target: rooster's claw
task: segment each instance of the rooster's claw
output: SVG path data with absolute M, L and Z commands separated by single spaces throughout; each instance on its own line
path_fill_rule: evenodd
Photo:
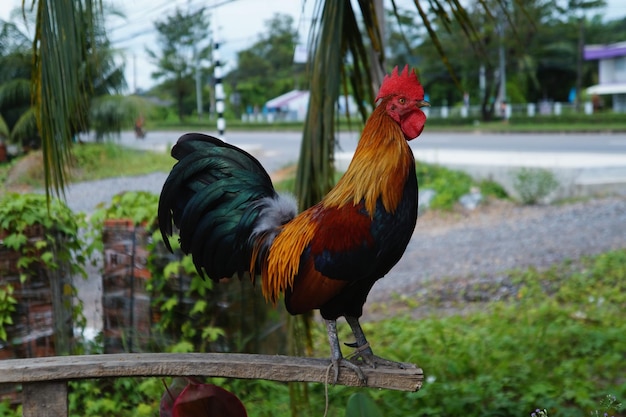
M 346 367 L 354 371 L 362 385 L 366 385 L 367 379 L 359 365 L 356 364 L 344 358 L 341 358 L 337 360 L 331 360 L 331 365 L 334 369 L 334 374 L 333 385 L 337 385 L 339 378 L 339 368 L 342 366 Z

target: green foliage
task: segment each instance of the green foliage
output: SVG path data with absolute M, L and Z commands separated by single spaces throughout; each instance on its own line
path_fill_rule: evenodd
M 18 253 L 17 267 L 21 282 L 26 282 L 31 274 L 36 273 L 38 268 L 54 271 L 61 268 L 72 276 L 87 277 L 85 267 L 91 256 L 93 247 L 85 242 L 79 231 L 86 224 L 84 216 L 75 214 L 63 203 L 55 198 L 48 202 L 45 195 L 29 194 L 10 194 L 0 199 L 0 249 L 13 251 Z M 12 314 L 15 310 L 16 300 L 12 297 L 13 287 L 0 285 L 0 340 L 7 340 L 5 325 L 12 324 Z M 75 326 L 81 326 L 86 323 L 82 313 L 82 306 L 79 302 L 72 310 Z M 38 227 L 43 228 L 43 239 L 33 240 L 32 230 Z M 74 289 L 70 286 L 67 290 L 73 293 Z
M 22 405 L 15 407 L 11 406 L 10 400 L 6 399 L 7 400 L 0 401 L 0 417 L 22 417 L 23 414 Z
M 69 383 L 68 403 L 70 417 L 81 417 L 85 416 L 96 417 L 106 417 L 110 416 L 123 417 L 132 417 L 155 416 L 158 412 L 160 399 L 166 386 L 157 378 L 118 378 L 114 379 L 108 379 L 73 381 Z
M 48 203 L 45 196 L 36 194 L 25 194 L 9 193 L 0 200 L 0 229 L 8 232 L 2 241 L 6 247 L 20 252 L 21 256 L 18 262 L 18 266 L 25 270 L 34 262 L 43 262 L 46 268 L 57 269 L 59 262 L 69 262 L 71 273 L 86 276 L 84 267 L 90 255 L 91 247 L 85 244 L 79 235 L 79 229 L 86 224 L 84 216 L 74 214 L 61 200 L 53 199 Z M 30 244 L 27 235 L 27 228 L 39 225 L 45 230 L 44 240 L 36 242 L 34 246 Z
M 523 204 L 536 204 L 546 197 L 560 185 L 553 172 L 547 169 L 521 168 L 512 174 L 513 178 L 513 186 L 518 194 L 520 199 Z
M 349 397 L 346 409 L 346 417 L 382 417 L 383 415 L 380 411 L 375 403 L 367 393 L 362 392 L 358 392 L 353 394 Z
M 139 108 L 138 101 L 130 97 L 118 95 L 108 95 L 93 99 L 90 109 L 89 118 L 91 127 L 94 131 L 98 141 L 109 135 L 120 135 L 123 128 L 132 126 L 135 119 L 141 112 Z
M 111 142 L 102 143 L 82 144 L 74 147 L 73 155 L 75 159 L 74 169 L 71 178 L 72 182 L 87 181 L 105 178 L 141 175 L 156 172 L 168 172 L 175 162 L 170 154 L 129 149 Z
M 127 219 L 131 220 L 135 226 L 144 225 L 149 228 L 153 226 L 156 222 L 156 216 L 158 204 L 158 195 L 145 191 L 125 191 L 114 196 L 109 204 L 100 203 L 90 218 L 91 227 L 87 235 L 91 241 L 93 246 L 101 251 L 103 247 L 102 234 L 105 221 L 113 219 Z
M 452 209 L 461 196 L 469 192 L 473 182 L 472 178 L 467 174 L 460 171 L 454 171 L 439 165 L 429 164 L 418 162 L 416 165 L 416 171 L 420 188 L 427 188 L 432 189 L 437 193 L 430 204 L 432 208 L 448 210 Z
M 614 417 L 616 413 L 620 411 L 623 405 L 616 399 L 618 398 L 614 395 L 609 394 L 600 400 L 599 407 L 589 413 L 593 417 Z M 549 417 L 548 409 L 536 409 L 532 414 L 531 412 L 531 417 Z
M 6 330 L 4 326 L 13 324 L 13 320 L 12 316 L 15 311 L 15 305 L 17 304 L 17 300 L 12 296 L 13 292 L 13 288 L 9 283 L 8 285 L 0 284 L 0 341 L 7 341 L 7 334 Z
M 88 181 L 113 177 L 142 175 L 154 172 L 168 172 L 176 161 L 166 153 L 128 149 L 112 142 L 90 143 L 73 146 L 73 163 L 70 178 L 70 182 Z M 43 167 L 39 164 L 35 165 L 29 158 L 34 158 L 31 153 L 22 158 L 16 159 L 7 165 L 0 165 L 0 195 L 3 195 L 3 179 L 10 178 L 12 187 L 30 187 L 43 188 Z M 29 170 L 18 170 L 13 168 L 23 163 L 28 164 Z M 20 176 L 12 176 L 14 172 L 22 172 Z
M 528 416 L 537 408 L 545 409 L 553 416 L 587 417 L 608 393 L 619 398 L 626 398 L 626 385 L 622 352 L 626 351 L 626 323 L 615 319 L 626 306 L 626 250 L 620 250 L 562 265 L 542 273 L 532 270 L 515 272 L 515 281 L 519 287 L 518 297 L 504 302 L 495 302 L 477 309 L 467 309 L 463 314 L 444 316 L 437 313 L 417 320 L 407 314 L 364 324 L 364 329 L 376 353 L 389 359 L 416 363 L 425 371 L 426 381 L 418 393 L 407 393 L 384 390 L 366 390 L 382 414 L 389 417 L 402 416 L 462 415 L 467 417 L 498 416 Z M 288 385 L 263 381 L 233 381 L 220 380 L 219 384 L 237 394 L 245 404 L 251 417 L 287 414 Z M 328 386 L 330 405 L 328 416 L 343 416 L 350 397 L 364 389 L 336 386 Z M 324 411 L 324 384 L 310 384 L 309 396 L 312 400 L 308 415 L 322 415 Z M 321 358 L 328 355 L 323 324 L 316 322 L 314 338 L 318 343 L 315 355 Z
M 294 27 L 293 17 L 285 14 L 276 14 L 265 22 L 266 34 L 260 36 L 258 40 L 249 48 L 239 51 L 237 58 L 238 64 L 236 69 L 227 75 L 226 81 L 239 96 L 238 113 L 245 112 L 248 107 L 252 108 L 256 106 L 260 110 L 267 101 L 291 90 L 297 86 L 302 89 L 306 88 L 305 64 L 293 64 L 294 50 L 298 41 L 298 31 Z
M 491 196 L 497 199 L 508 199 L 509 195 L 502 185 L 492 180 L 483 180 L 478 183 L 481 193 L 485 196 Z
M 153 193 L 145 191 L 125 191 L 114 196 L 108 205 L 100 204 L 97 209 L 91 217 L 91 221 L 97 226 L 107 219 L 131 219 L 135 225 L 145 224 L 150 226 L 155 222 L 158 204 L 158 196 Z
M 210 18 L 203 7 L 193 11 L 187 11 L 177 8 L 174 13 L 154 23 L 158 36 L 157 40 L 160 50 L 156 51 L 149 49 L 145 50 L 157 68 L 151 77 L 162 81 L 160 88 L 165 91 L 176 102 L 177 112 L 180 121 L 195 108 L 195 83 L 194 76 L 197 64 L 205 64 L 209 60 L 212 46 L 205 40 L 210 38 Z M 206 68 L 197 69 L 206 73 Z
M 152 304 L 160 316 L 159 320 L 154 329 L 157 336 L 155 343 L 158 349 L 174 352 L 201 352 L 210 351 L 213 343 L 225 336 L 225 331 L 215 325 L 215 311 L 217 300 L 212 296 L 213 282 L 200 276 L 197 272 L 190 255 L 183 255 L 179 248 L 178 239 L 171 239 L 171 243 L 175 253 L 171 254 L 167 253 L 160 232 L 155 232 L 149 248 L 150 254 L 148 261 L 151 274 L 148 286 L 153 295 Z

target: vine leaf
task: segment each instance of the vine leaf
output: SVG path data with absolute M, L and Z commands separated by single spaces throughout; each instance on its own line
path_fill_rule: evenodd
M 366 394 L 358 392 L 351 395 L 348 401 L 346 412 L 346 417 L 382 417 L 382 414 L 378 408 L 373 400 Z

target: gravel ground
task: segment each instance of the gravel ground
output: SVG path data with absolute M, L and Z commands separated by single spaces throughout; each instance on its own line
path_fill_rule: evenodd
M 530 206 L 522 207 L 503 202 L 492 203 L 470 212 L 440 213 L 428 212 L 420 216 L 414 235 L 403 258 L 386 277 L 377 283 L 371 293 L 369 300 L 376 302 L 388 300 L 398 294 L 409 297 L 420 292 L 424 283 L 447 278 L 459 280 L 476 279 L 498 281 L 506 271 L 532 266 L 544 268 L 566 260 L 626 247 L 626 197 L 610 197 L 555 206 Z M 159 193 L 167 175 L 163 172 L 144 176 L 111 179 L 71 185 L 67 191 L 67 201 L 72 209 L 89 213 L 101 202 L 109 202 L 112 196 L 123 190 L 143 190 Z M 100 304 L 99 277 L 95 270 L 90 280 L 78 283 L 79 296 L 85 302 L 85 314 L 91 325 L 98 327 Z
M 504 273 L 514 269 L 532 267 L 544 269 L 561 262 L 620 248 L 626 248 L 626 197 L 611 197 L 561 205 L 545 206 L 516 206 L 510 203 L 497 202 L 463 214 L 455 213 L 451 214 L 427 213 L 419 218 L 415 232 L 404 256 L 388 276 L 378 282 L 370 295 L 370 300 L 381 301 L 395 293 L 410 296 L 419 292 L 421 284 L 428 281 L 446 278 L 459 280 L 500 281 Z

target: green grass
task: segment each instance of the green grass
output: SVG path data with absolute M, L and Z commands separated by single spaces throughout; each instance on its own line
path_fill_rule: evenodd
M 112 143 L 103 143 L 97 144 L 89 143 L 87 144 L 75 145 L 73 149 L 74 163 L 71 169 L 70 182 L 80 182 L 115 177 L 143 175 L 155 172 L 168 172 L 176 161 L 168 154 L 149 151 L 143 151 L 126 148 Z M 6 184 L 10 179 L 12 189 L 40 189 L 44 187 L 43 167 L 40 161 L 40 154 L 34 153 L 13 161 L 9 164 L 0 165 L 0 196 L 3 192 Z
M 167 153 L 135 150 L 109 143 L 102 144 L 85 144 L 75 147 L 75 157 L 77 164 L 75 172 L 72 177 L 73 181 L 85 181 L 112 177 L 141 175 L 156 172 L 169 172 L 176 161 Z
M 544 132 L 549 133 L 572 132 L 626 132 L 626 119 L 622 114 L 606 113 L 590 115 L 537 116 L 533 117 L 517 116 L 504 123 L 500 120 L 485 122 L 470 118 L 453 117 L 444 119 L 440 118 L 429 118 L 426 123 L 426 132 L 435 131 L 472 132 L 476 131 L 487 132 L 510 132 L 529 133 Z M 303 128 L 303 122 L 276 122 L 272 123 L 260 122 L 243 122 L 239 120 L 227 120 L 227 131 L 294 131 L 301 132 Z M 200 121 L 190 118 L 183 122 L 173 121 L 150 121 L 150 130 L 189 130 L 216 131 L 216 121 L 207 119 Z M 363 125 L 359 118 L 354 118 L 349 121 L 345 119 L 340 120 L 336 125 L 339 130 L 361 131 Z

